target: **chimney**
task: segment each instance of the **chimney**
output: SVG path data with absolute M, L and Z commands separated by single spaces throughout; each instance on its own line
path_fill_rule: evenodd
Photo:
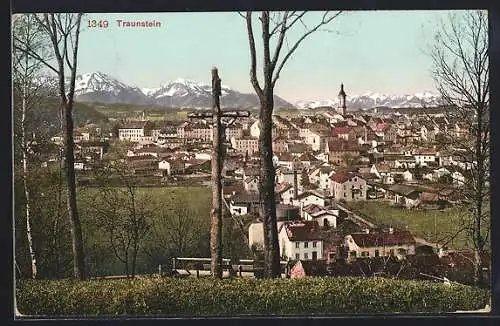
M 293 173 L 293 179 L 294 195 L 294 199 L 297 199 L 298 191 L 298 179 L 297 172 L 294 168 Z

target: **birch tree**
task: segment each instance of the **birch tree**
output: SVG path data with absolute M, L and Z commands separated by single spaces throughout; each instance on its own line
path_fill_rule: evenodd
M 260 102 L 259 117 L 260 134 L 259 139 L 259 145 L 261 169 L 259 183 L 259 188 L 261 199 L 261 211 L 264 229 L 264 254 L 265 276 L 270 278 L 281 276 L 280 265 L 278 234 L 276 220 L 276 207 L 274 189 L 275 171 L 272 159 L 273 155 L 272 146 L 272 117 L 274 106 L 274 88 L 285 65 L 303 42 L 303 41 L 339 16 L 342 12 L 324 12 L 319 22 L 309 27 L 303 20 L 307 13 L 294 11 L 274 12 L 262 11 L 259 17 L 262 43 L 262 63 L 263 79 L 259 82 L 257 70 L 257 51 L 254 33 L 253 12 L 249 11 L 245 14 L 240 13 L 246 20 L 247 33 L 249 44 L 251 62 L 250 67 L 250 80 Z M 285 51 L 284 44 L 288 44 L 290 30 L 303 28 L 303 31 L 298 39 L 292 41 L 291 45 Z M 275 44 L 273 53 L 271 44 Z
M 35 110 L 41 94 L 41 88 L 42 84 L 40 77 L 42 65 L 40 61 L 35 60 L 23 51 L 21 51 L 16 47 L 22 44 L 37 51 L 42 57 L 48 57 L 42 34 L 40 27 L 32 15 L 17 15 L 13 20 L 13 34 L 16 36 L 14 40 L 13 61 L 13 75 L 15 118 L 16 123 L 15 130 L 15 138 L 21 151 L 22 173 L 22 180 L 24 192 L 24 212 L 26 223 L 26 234 L 27 238 L 31 264 L 31 276 L 33 279 L 37 278 L 37 257 L 33 243 L 32 220 L 33 211 L 31 205 L 32 201 L 29 184 L 30 178 L 30 157 L 31 147 L 34 143 L 34 128 L 30 124 L 29 114 Z
M 482 271 L 484 254 L 490 233 L 490 214 L 489 210 L 490 196 L 490 148 L 489 87 L 488 30 L 488 19 L 486 11 L 468 11 L 462 14 L 450 14 L 447 21 L 443 22 L 440 29 L 436 35 L 430 53 L 433 63 L 432 74 L 438 89 L 445 103 L 451 108 L 446 114 L 449 121 L 466 126 L 467 135 L 458 135 L 453 132 L 454 128 L 448 128 L 441 140 L 446 147 L 454 150 L 462 157 L 466 167 L 466 181 L 462 189 L 462 194 L 469 206 L 469 210 L 461 231 L 465 231 L 472 241 L 474 249 L 474 281 L 477 285 L 482 283 Z
M 74 141 L 73 137 L 74 123 L 73 118 L 74 96 L 80 29 L 82 14 L 75 14 L 65 13 L 59 14 L 47 13 L 45 14 L 33 14 L 32 16 L 51 44 L 55 61 L 44 58 L 39 51 L 25 43 L 14 35 L 14 39 L 17 43 L 14 48 L 23 52 L 41 63 L 48 69 L 57 75 L 61 109 L 64 114 L 64 124 L 65 128 L 64 139 L 64 148 L 66 180 L 66 187 L 68 192 L 67 207 L 71 231 L 74 261 L 74 278 L 86 279 L 84 250 L 81 224 L 77 208 L 74 162 Z M 66 83 L 66 69 L 69 69 L 69 87 Z

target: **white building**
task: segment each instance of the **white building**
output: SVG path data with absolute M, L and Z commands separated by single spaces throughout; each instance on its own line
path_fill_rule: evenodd
M 280 249 L 280 256 L 284 258 L 289 258 L 297 260 L 314 260 L 323 259 L 323 240 L 320 231 L 320 227 L 316 221 L 300 221 L 296 222 L 289 222 L 282 224 L 279 230 L 278 238 Z
M 365 180 L 359 176 L 351 173 L 336 173 L 330 177 L 331 181 L 331 186 L 330 190 L 335 200 L 355 201 L 360 200 L 366 200 L 367 196 L 367 185 Z
M 388 232 L 379 232 L 375 233 L 368 231 L 361 233 L 353 233 L 345 237 L 345 244 L 348 249 L 348 256 L 350 259 L 355 258 L 366 257 L 395 256 L 402 257 L 415 254 L 415 240 L 409 231 L 395 231 L 391 228 Z

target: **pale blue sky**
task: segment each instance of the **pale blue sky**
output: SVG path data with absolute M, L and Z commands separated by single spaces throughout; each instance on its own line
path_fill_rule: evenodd
M 164 83 L 180 78 L 209 83 L 211 66 L 216 65 L 219 69 L 222 83 L 242 92 L 252 92 L 249 80 L 249 49 L 245 21 L 235 12 L 223 13 L 193 13 L 87 14 L 84 19 L 78 67 L 79 73 L 100 71 L 113 76 L 125 83 L 141 87 L 157 87 Z M 430 75 L 431 61 L 424 53 L 432 39 L 440 19 L 446 17 L 447 11 L 353 11 L 344 13 L 327 27 L 332 31 L 319 32 L 306 39 L 285 67 L 277 84 L 276 94 L 292 102 L 300 100 L 335 98 L 341 82 L 345 83 L 346 93 L 359 94 L 369 91 L 401 94 L 435 89 Z M 127 20 L 156 20 L 163 24 L 158 28 L 119 28 L 116 19 Z M 109 22 L 108 28 L 88 28 L 88 19 L 105 20 Z M 306 25 L 317 20 L 321 13 L 311 12 L 305 21 Z M 297 30 L 290 34 L 290 45 L 304 29 L 299 25 Z M 256 23 L 254 33 L 258 43 L 260 34 Z

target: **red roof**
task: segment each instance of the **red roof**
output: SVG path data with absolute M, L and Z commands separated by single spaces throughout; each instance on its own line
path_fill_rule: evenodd
M 305 212 L 309 214 L 317 213 L 322 211 L 325 209 L 315 204 L 310 204 L 305 206 L 301 209 Z
M 416 155 L 436 155 L 436 150 L 432 149 L 431 149 L 419 148 L 421 149 L 417 149 L 415 152 Z
M 286 182 L 282 182 L 282 183 L 276 185 L 275 188 L 275 192 L 277 193 L 281 193 L 291 188 L 293 188 L 293 186 Z
M 352 127 L 337 127 L 333 129 L 333 136 L 336 136 L 340 134 L 348 134 L 352 129 Z
M 409 231 L 395 231 L 392 233 L 387 232 L 373 233 L 354 233 L 350 234 L 356 244 L 360 247 L 370 247 L 387 246 L 406 245 L 415 244 L 415 240 L 412 235 Z
M 384 122 L 380 123 L 377 123 L 375 126 L 375 130 L 378 131 L 382 131 L 388 128 L 389 126 L 389 124 Z
M 285 227 L 287 235 L 290 241 L 305 241 L 318 240 L 322 240 L 320 229 L 318 222 L 313 220 L 314 221 L 304 221 L 288 223 L 282 226 Z

